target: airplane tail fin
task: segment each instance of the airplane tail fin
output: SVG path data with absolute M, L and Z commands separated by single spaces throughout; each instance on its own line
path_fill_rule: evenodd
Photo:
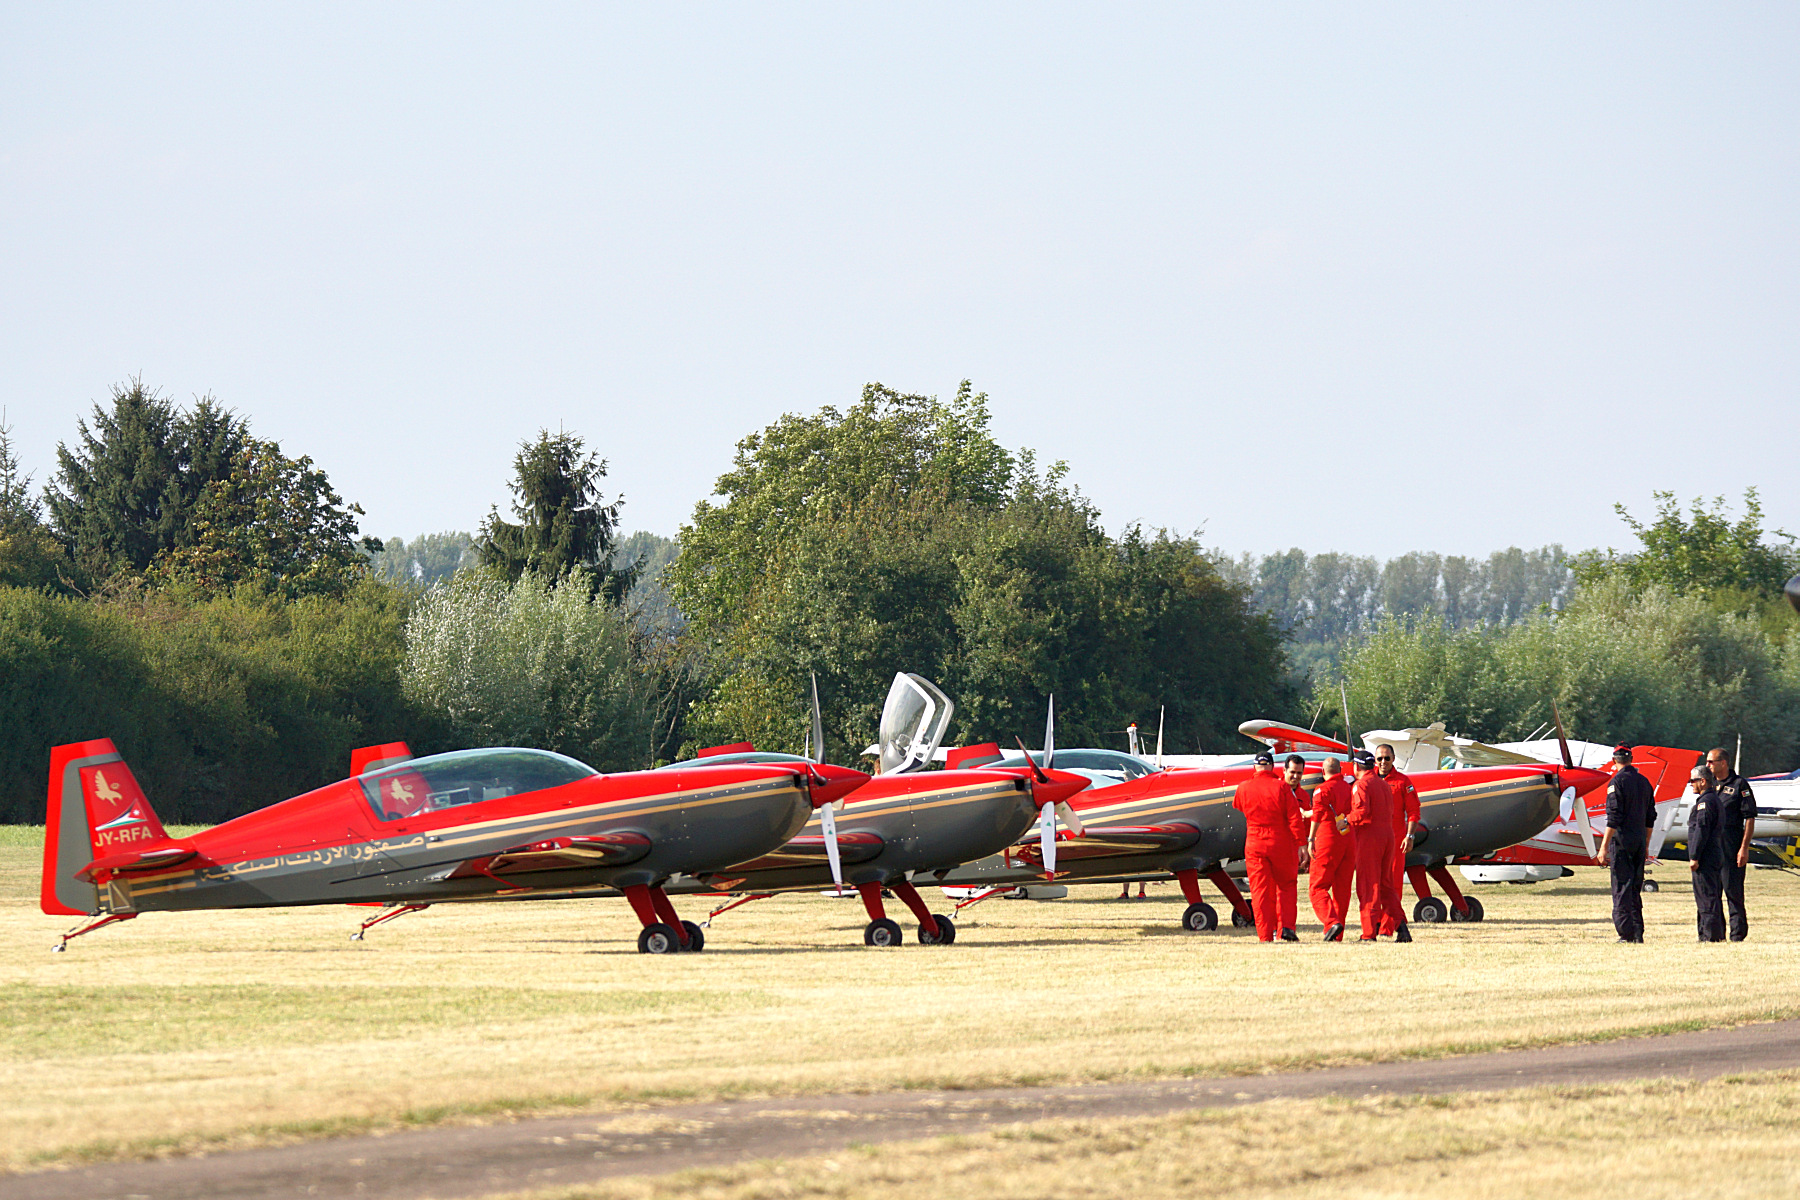
M 53 747 L 48 782 L 44 855 L 40 895 L 41 910 L 49 914 L 79 915 L 94 911 L 96 899 L 94 883 L 81 875 L 96 859 L 155 846 L 170 839 L 129 768 L 108 738 Z
M 354 749 L 351 758 L 350 778 L 371 771 L 406 761 L 414 757 L 406 742 L 393 742 Z

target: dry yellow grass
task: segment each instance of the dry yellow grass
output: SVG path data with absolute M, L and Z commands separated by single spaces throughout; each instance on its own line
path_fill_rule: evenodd
M 1657 1081 L 1587 1088 L 1539 1089 L 1433 1098 L 1290 1101 L 1140 1120 L 1037 1122 L 961 1136 L 863 1147 L 840 1153 L 493 1197 L 500 1200 L 896 1200 L 922 1195 L 1031 1200 L 1052 1196 L 1081 1200 L 1187 1200 L 1196 1195 L 1319 1200 L 1369 1196 L 1448 1200 L 1515 1200 L 1533 1197 L 1725 1198 L 1790 1194 L 1800 1180 L 1800 1074 L 1772 1073 L 1696 1084 Z
M 1174 931 L 1182 903 L 1170 884 L 1149 901 L 1115 901 L 1100 887 L 1051 904 L 992 900 L 966 912 L 958 945 L 875 952 L 860 946 L 860 904 L 809 896 L 762 901 L 721 917 L 702 956 L 652 957 L 635 953 L 636 924 L 620 901 L 438 907 L 379 928 L 362 944 L 346 936 L 370 909 L 327 908 L 145 916 L 47 953 L 67 922 L 36 911 L 36 846 L 19 836 L 0 840 L 0 1069 L 0 1169 L 58 1158 L 133 1155 L 554 1108 L 626 1106 L 673 1098 L 1087 1080 L 1241 1071 L 1460 1052 L 1800 1014 L 1795 928 L 1800 891 L 1784 874 L 1752 874 L 1753 940 L 1741 946 L 1695 946 L 1689 895 L 1677 886 L 1647 898 L 1649 945 L 1614 946 L 1603 880 L 1596 871 L 1556 884 L 1482 889 L 1488 922 L 1423 929 L 1415 946 L 1320 945 L 1312 923 L 1301 946 L 1262 946 L 1240 930 L 1190 936 Z

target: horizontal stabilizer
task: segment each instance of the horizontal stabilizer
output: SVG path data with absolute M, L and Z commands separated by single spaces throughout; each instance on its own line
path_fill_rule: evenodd
M 1003 756 L 998 745 L 992 742 L 982 744 L 949 749 L 944 757 L 947 769 L 961 769 L 978 767 L 993 762 L 1000 761 Z
M 413 756 L 406 742 L 393 742 L 355 749 L 352 753 L 350 773 L 352 777 L 410 760 Z
M 153 849 L 123 852 L 98 858 L 76 873 L 76 878 L 89 883 L 101 882 L 103 876 L 109 874 L 148 872 L 176 866 L 195 857 L 198 852 L 190 846 L 174 845 Z

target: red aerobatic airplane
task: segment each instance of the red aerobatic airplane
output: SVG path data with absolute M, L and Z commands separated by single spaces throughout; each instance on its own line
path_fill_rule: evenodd
M 91 917 L 59 942 L 144 912 L 351 903 L 389 906 L 363 927 L 437 902 L 543 898 L 577 888 L 615 888 L 624 894 L 642 924 L 638 948 L 651 954 L 703 948 L 699 926 L 679 919 L 662 886 L 674 875 L 702 877 L 776 849 L 800 830 L 813 810 L 837 800 L 868 780 L 861 771 L 806 762 L 604 774 L 566 756 L 529 748 L 473 749 L 413 759 L 399 743 L 357 752 L 351 777 L 182 838 L 168 837 L 124 760 L 108 739 L 57 746 L 51 755 L 41 906 L 46 913 Z
M 885 947 L 901 943 L 901 927 L 886 915 L 881 894 L 886 888 L 918 918 L 917 939 L 923 944 L 949 944 L 957 933 L 951 917 L 930 912 L 913 879 L 946 875 L 957 866 L 999 852 L 1037 825 L 1039 846 L 1054 859 L 1057 814 L 1075 820 L 1067 802 L 1090 783 L 1083 775 L 1043 770 L 1029 761 L 1015 768 L 958 769 L 955 755 L 948 770 L 926 770 L 955 708 L 943 691 L 918 675 L 897 674 L 883 710 L 880 741 L 881 773 L 834 805 L 821 808 L 798 835 L 778 848 L 720 871 L 714 878 L 682 882 L 680 889 L 743 892 L 755 897 L 852 883 L 870 919 L 864 930 L 865 945 Z M 718 748 L 699 761 L 676 766 L 703 770 L 705 762 L 796 761 L 789 756 L 755 752 L 748 744 Z M 811 747 L 823 744 L 815 682 Z
M 1247 765 L 1214 768 L 1176 768 L 1156 771 L 1082 793 L 1071 801 L 1081 824 L 1060 847 L 1061 869 L 1045 862 L 1041 845 L 1029 841 L 1014 846 L 1002 857 L 964 867 L 945 878 L 946 885 L 1005 887 L 1052 875 L 1063 880 L 1119 881 L 1173 873 L 1189 902 L 1182 925 L 1197 932 L 1217 928 L 1217 912 L 1201 898 L 1200 879 L 1204 875 L 1222 890 L 1234 911 L 1234 924 L 1252 924 L 1250 911 L 1227 871 L 1244 854 L 1244 817 L 1230 805 L 1236 788 L 1253 770 Z M 1461 894 L 1445 869 L 1449 863 L 1479 858 L 1539 831 L 1556 815 L 1560 789 L 1572 786 L 1579 794 L 1603 785 L 1608 777 L 1599 772 L 1545 763 L 1470 770 L 1418 772 L 1410 776 L 1421 797 L 1421 819 L 1427 828 L 1408 857 L 1408 872 L 1416 888 L 1425 887 L 1415 919 L 1469 921 L 1482 919 L 1478 902 Z M 1307 788 L 1320 783 L 1319 761 L 1327 754 L 1343 757 L 1344 745 L 1315 732 L 1269 722 L 1247 722 L 1239 729 L 1283 752 L 1296 751 L 1308 759 Z M 1429 895 L 1426 873 L 1445 886 L 1453 902 L 1447 906 Z M 1046 744 L 1046 758 L 1054 762 L 1054 747 Z

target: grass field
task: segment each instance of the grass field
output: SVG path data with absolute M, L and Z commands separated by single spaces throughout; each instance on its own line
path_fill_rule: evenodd
M 1668 1081 L 1421 1098 L 1268 1102 L 1252 1107 L 1129 1121 L 1048 1121 L 938 1139 L 860 1147 L 849 1152 L 494 1197 L 505 1200 L 897 1200 L 925 1195 L 981 1197 L 985 1200 L 1188 1200 L 1199 1195 L 1317 1200 L 1370 1196 L 1440 1200 L 1514 1200 L 1533 1197 L 1726 1198 L 1789 1195 L 1800 1182 L 1800 1075 L 1772 1073 L 1691 1085 Z
M 954 947 L 862 948 L 859 904 L 810 896 L 761 901 L 720 917 L 701 956 L 650 957 L 635 953 L 636 924 L 623 902 L 556 902 L 433 908 L 347 940 L 367 909 L 332 908 L 148 915 L 47 952 L 69 921 L 36 911 L 38 834 L 12 829 L 0 836 L 0 1123 L 0 1169 L 57 1161 L 147 1155 L 526 1112 L 641 1105 L 680 1098 L 1174 1076 L 1445 1054 L 1800 1015 L 1800 884 L 1777 872 L 1752 873 L 1753 940 L 1741 945 L 1696 946 L 1684 870 L 1661 867 L 1667 890 L 1646 897 L 1650 944 L 1614 945 L 1603 877 L 1595 870 L 1555 884 L 1482 888 L 1486 923 L 1422 928 L 1414 946 L 1321 945 L 1310 921 L 1301 946 L 1263 946 L 1241 930 L 1191 936 L 1175 930 L 1182 903 L 1173 884 L 1153 888 L 1150 901 L 1117 901 L 1102 887 L 1049 903 L 991 900 L 966 912 Z M 684 915 L 705 916 L 698 900 L 685 900 Z

